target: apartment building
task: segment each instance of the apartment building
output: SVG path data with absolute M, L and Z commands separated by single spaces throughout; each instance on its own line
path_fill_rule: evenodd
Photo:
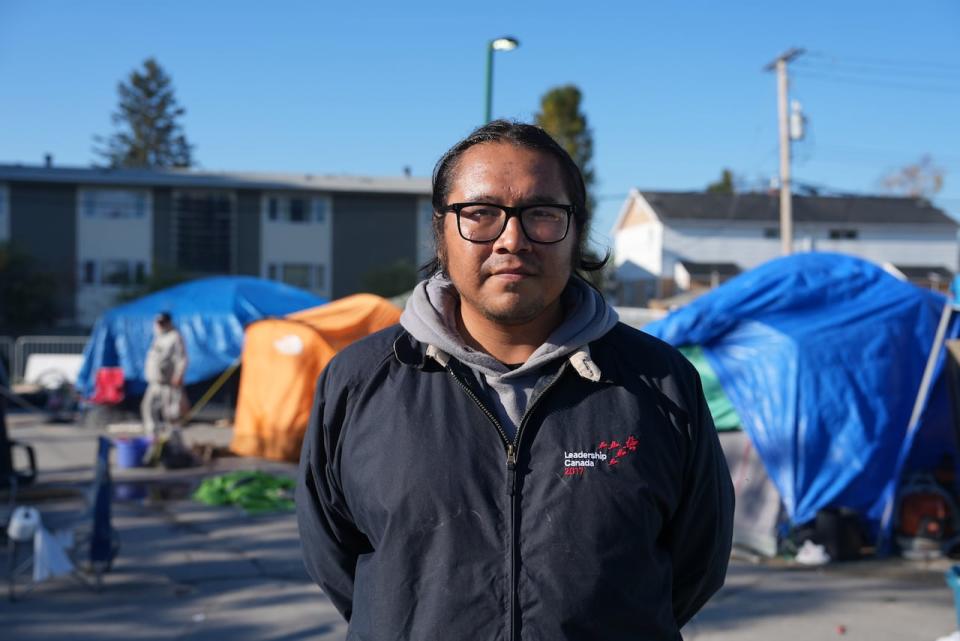
M 361 291 L 367 275 L 400 263 L 420 265 L 432 254 L 430 182 L 425 178 L 298 175 L 200 171 L 49 167 L 0 165 L 0 238 L 33 257 L 44 270 L 56 276 L 62 323 L 89 325 L 128 288 L 160 271 L 197 277 L 226 274 L 254 275 L 288 283 L 333 299 Z

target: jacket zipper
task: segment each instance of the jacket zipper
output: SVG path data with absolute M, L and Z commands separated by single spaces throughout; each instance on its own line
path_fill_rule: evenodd
M 516 493 L 516 472 L 517 454 L 523 429 L 529 417 L 540 401 L 557 382 L 560 378 L 566 366 L 565 361 L 554 377 L 542 391 L 533 399 L 521 418 L 514 440 L 511 442 L 499 421 L 473 392 L 448 365 L 447 370 L 458 384 L 476 404 L 497 429 L 506 448 L 507 491 L 510 497 L 510 630 L 509 638 L 512 641 L 516 641 L 516 604 L 518 600 L 516 569 L 517 539 L 515 527 L 518 508 Z

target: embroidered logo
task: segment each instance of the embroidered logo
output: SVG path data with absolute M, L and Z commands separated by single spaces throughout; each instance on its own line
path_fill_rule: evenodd
M 615 440 L 608 443 L 602 440 L 598 447 L 598 450 L 605 450 L 611 454 L 608 464 L 612 466 L 619 464 L 621 458 L 636 450 L 639 442 L 633 435 L 630 435 L 623 444 Z
M 623 457 L 636 451 L 639 441 L 631 434 L 623 443 L 616 440 L 608 441 L 602 440 L 595 451 L 582 451 L 570 452 L 564 451 L 564 476 L 583 476 L 586 470 L 604 465 L 611 467 L 618 465 Z

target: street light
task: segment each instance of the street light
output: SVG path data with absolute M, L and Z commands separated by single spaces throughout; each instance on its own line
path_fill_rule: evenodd
M 494 51 L 511 51 L 519 46 L 519 42 L 514 38 L 505 36 L 489 41 L 487 49 L 486 76 L 485 123 L 491 122 L 492 104 L 492 91 L 493 63 Z

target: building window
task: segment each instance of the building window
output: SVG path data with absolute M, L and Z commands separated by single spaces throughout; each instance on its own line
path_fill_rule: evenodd
M 92 260 L 85 260 L 80 263 L 78 278 L 82 285 L 107 285 L 122 286 L 132 284 L 142 284 L 146 282 L 147 276 L 146 264 L 142 261 L 134 261 L 122 259 L 109 259 L 100 261 Z
M 776 239 L 780 237 L 779 230 L 778 228 L 765 228 L 763 231 L 763 237 L 767 239 Z
M 102 262 L 102 283 L 106 285 L 128 285 L 131 281 L 131 277 L 130 262 L 123 260 L 106 260 Z
M 305 198 L 291 198 L 289 201 L 289 210 L 288 221 L 296 223 L 302 223 L 309 222 L 308 204 Z
M 858 238 L 858 231 L 854 229 L 832 229 L 828 231 L 830 240 L 853 240 Z
M 84 217 L 94 219 L 132 219 L 143 218 L 147 211 L 147 192 L 136 190 L 104 189 L 83 189 L 81 193 L 81 212 Z
M 267 265 L 267 278 L 271 280 L 278 280 L 286 284 L 309 290 L 322 290 L 326 288 L 326 266 L 322 264 L 298 263 L 284 263 L 280 264 L 271 263 Z
M 298 263 L 284 263 L 282 270 L 282 281 L 287 284 L 305 289 L 311 289 L 311 265 Z
M 178 192 L 174 198 L 176 234 L 175 240 L 177 267 L 182 271 L 200 273 L 232 273 L 232 243 L 234 208 L 234 201 L 230 194 L 225 192 Z
M 81 284 L 92 285 L 97 284 L 96 262 L 88 259 L 81 264 Z
M 314 288 L 317 289 L 321 289 L 321 290 L 326 288 L 326 274 L 325 265 L 319 264 L 315 266 L 315 273 Z
M 0 242 L 7 241 L 10 237 L 10 220 L 8 199 L 9 191 L 6 185 L 0 184 Z
M 435 252 L 433 228 L 433 215 L 434 215 L 432 203 L 429 198 L 422 197 L 418 199 L 417 206 L 417 260 L 418 264 L 424 264 L 435 256 Z
M 300 224 L 307 224 L 314 222 L 322 224 L 326 222 L 328 206 L 327 199 L 322 197 L 312 198 L 301 196 L 286 196 L 279 195 L 267 197 L 267 218 L 271 221 Z

